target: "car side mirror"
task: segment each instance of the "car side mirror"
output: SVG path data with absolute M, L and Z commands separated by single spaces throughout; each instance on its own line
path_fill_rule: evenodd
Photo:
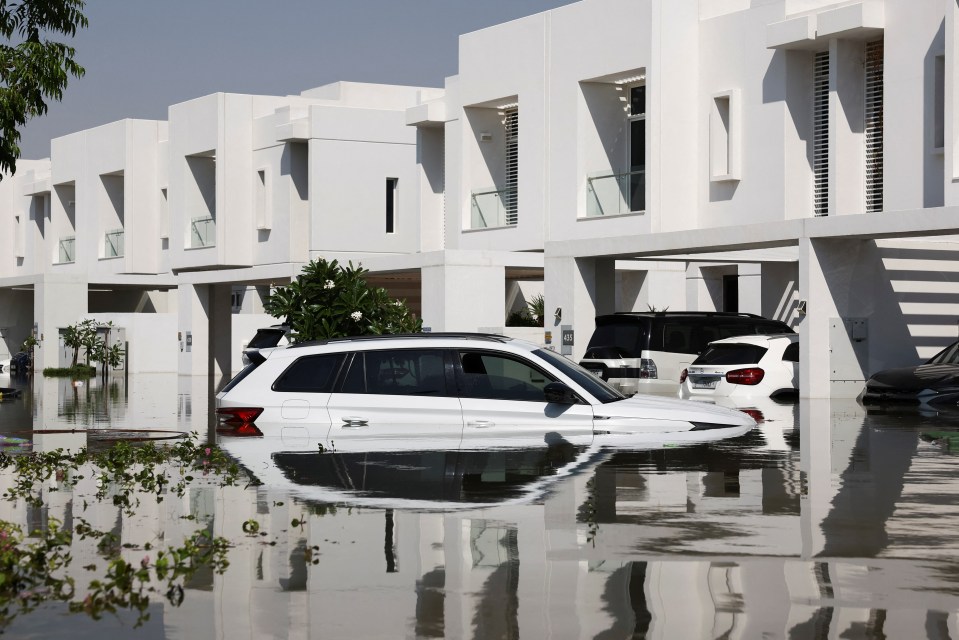
M 544 394 L 546 402 L 551 403 L 571 405 L 577 404 L 579 400 L 573 390 L 563 383 L 557 382 L 550 382 L 544 388 Z

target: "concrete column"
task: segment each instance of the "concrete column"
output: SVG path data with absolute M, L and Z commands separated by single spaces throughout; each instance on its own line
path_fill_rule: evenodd
M 560 257 L 553 258 L 547 257 L 544 262 L 545 284 L 545 329 L 552 332 L 552 345 L 560 350 L 561 331 L 563 326 L 571 326 L 574 334 L 571 357 L 576 361 L 582 357 L 595 325 L 595 316 L 606 313 L 612 313 L 615 309 L 615 261 L 607 259 Z
M 178 372 L 182 375 L 206 375 L 210 373 L 209 351 L 210 300 L 211 296 L 209 285 L 179 284 L 178 289 L 178 333 L 179 351 Z
M 506 295 L 505 270 L 503 266 L 445 264 L 422 268 L 422 314 L 424 327 L 428 327 L 433 331 L 476 331 L 482 328 L 505 328 L 505 305 Z
M 88 283 L 77 275 L 46 274 L 38 277 L 34 285 L 34 321 L 37 327 L 37 337 L 42 340 L 38 348 L 34 350 L 34 366 L 36 370 L 59 366 L 58 341 L 59 329 L 75 324 L 88 312 Z
M 762 316 L 763 307 L 762 300 L 762 285 L 763 265 L 759 263 L 743 263 L 738 265 L 738 311 L 745 313 L 751 313 Z
M 210 355 L 211 359 L 210 373 L 216 377 L 230 377 L 232 372 L 233 349 L 232 344 L 232 317 L 231 300 L 232 284 L 225 284 L 210 285 L 211 295 L 211 300 L 208 330 L 211 350 Z

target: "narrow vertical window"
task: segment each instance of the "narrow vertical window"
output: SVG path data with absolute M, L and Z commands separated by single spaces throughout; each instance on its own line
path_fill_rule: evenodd
M 866 43 L 865 54 L 865 157 L 866 161 L 865 172 L 865 208 L 867 212 L 878 212 L 883 210 L 883 136 L 884 132 L 883 119 L 883 40 Z
M 505 146 L 505 191 L 503 199 L 503 203 L 505 210 L 505 225 L 516 225 L 518 221 L 518 146 L 519 142 L 518 119 L 518 109 L 511 109 L 504 112 Z
M 170 224 L 169 217 L 169 212 L 168 193 L 167 188 L 161 188 L 160 193 L 160 227 L 159 231 L 161 240 L 169 238 L 169 228 Z
M 945 127 L 945 55 L 937 55 L 934 61 L 934 107 L 933 148 L 939 150 L 944 149 Z
M 829 160 L 829 52 L 820 52 L 815 54 L 813 67 L 813 211 L 815 216 L 824 216 L 829 214 L 828 184 Z
M 628 128 L 629 132 L 628 157 L 628 178 L 624 185 L 630 212 L 645 211 L 645 169 L 646 147 L 646 85 L 629 86 Z
M 395 232 L 395 217 L 397 206 L 397 190 L 398 178 L 386 178 L 386 233 L 391 234 Z
M 255 181 L 255 209 L 257 229 L 265 230 L 270 228 L 269 203 L 267 187 L 267 179 L 265 170 L 258 170 Z
M 14 256 L 17 258 L 25 258 L 24 251 L 24 227 L 21 221 L 21 216 L 18 215 L 14 217 L 15 223 L 14 250 Z

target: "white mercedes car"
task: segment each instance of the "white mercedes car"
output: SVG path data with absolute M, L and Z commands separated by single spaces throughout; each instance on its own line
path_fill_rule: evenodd
M 776 398 L 798 394 L 799 338 L 798 334 L 740 336 L 711 342 L 706 350 L 682 372 L 680 394 L 681 398 L 704 399 L 720 396 L 741 397 L 768 397 Z
M 624 395 L 567 358 L 533 344 L 498 335 L 427 333 L 401 336 L 367 336 L 293 345 L 251 352 L 252 360 L 216 397 L 221 434 L 279 437 L 288 449 L 378 450 L 469 449 L 545 446 L 566 442 L 577 445 L 646 446 L 652 443 L 702 442 L 744 434 L 757 424 L 746 413 L 672 398 Z

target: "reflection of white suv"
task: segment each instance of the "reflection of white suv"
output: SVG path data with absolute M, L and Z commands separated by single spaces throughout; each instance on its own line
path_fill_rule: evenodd
M 753 397 L 776 397 L 798 394 L 799 334 L 741 336 L 711 342 L 705 352 L 693 361 L 681 375 L 680 397 L 702 399 L 717 396 Z
M 292 445 L 316 449 L 317 444 L 339 450 L 484 448 L 502 446 L 542 446 L 560 442 L 579 444 L 606 442 L 612 445 L 711 440 L 744 433 L 756 423 L 742 412 L 669 398 L 627 397 L 566 358 L 532 344 L 495 335 L 434 333 L 409 336 L 371 336 L 294 345 L 250 353 L 252 361 L 217 396 L 217 415 L 230 433 L 279 437 Z

